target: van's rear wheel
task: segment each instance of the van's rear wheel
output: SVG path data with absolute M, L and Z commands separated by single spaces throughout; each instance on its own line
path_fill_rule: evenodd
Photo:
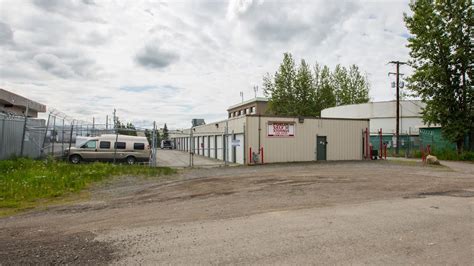
M 136 158 L 132 156 L 128 156 L 130 157 L 127 157 L 126 162 L 127 160 L 127 164 L 131 165 L 135 164 L 136 160 Z
M 74 164 L 78 164 L 80 163 L 82 158 L 78 155 L 73 155 L 69 157 L 70 162 Z

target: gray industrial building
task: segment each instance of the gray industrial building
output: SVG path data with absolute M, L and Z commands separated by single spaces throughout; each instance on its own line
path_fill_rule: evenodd
M 29 110 L 27 116 L 31 118 L 37 118 L 39 112 L 46 112 L 46 107 L 45 105 L 29 99 L 27 98 L 11 92 L 0 88 L 0 112 L 7 114 L 19 116 L 24 116 L 27 109 Z

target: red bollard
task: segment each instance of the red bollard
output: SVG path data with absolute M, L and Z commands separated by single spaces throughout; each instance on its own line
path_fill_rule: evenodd
M 249 147 L 249 156 L 248 163 L 249 165 L 252 164 L 252 149 L 253 148 Z
M 425 157 L 424 149 L 423 148 L 421 144 L 420 146 L 421 154 L 422 158 L 422 162 L 424 163 L 426 158 Z
M 366 128 L 365 133 L 366 137 L 365 135 L 366 143 L 366 159 L 370 159 L 369 156 L 369 143 L 370 141 L 369 136 L 369 132 L 368 128 Z
M 387 158 L 387 144 L 384 144 L 384 157 L 386 161 Z
M 382 151 L 383 146 L 382 142 L 383 144 L 382 128 L 380 128 L 379 135 L 380 139 L 379 150 L 380 153 L 379 156 L 381 160 L 383 156 Z
M 373 147 L 374 146 L 370 145 L 370 155 L 369 159 L 372 160 L 373 159 L 372 154 Z
M 261 164 L 264 164 L 264 152 L 263 145 L 260 149 L 261 153 Z

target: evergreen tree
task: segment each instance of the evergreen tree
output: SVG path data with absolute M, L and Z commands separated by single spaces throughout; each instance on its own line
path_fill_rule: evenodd
M 472 0 L 419 0 L 410 3 L 410 7 L 414 15 L 409 16 L 404 14 L 405 23 L 412 36 L 408 39 L 411 59 L 408 64 L 414 69 L 414 73 L 408 80 L 410 89 L 427 104 L 423 112 L 423 120 L 429 124 L 438 124 L 442 126 L 442 132 L 444 137 L 456 143 L 460 154 L 463 150 L 464 137 L 470 130 L 472 136 L 474 119 L 474 91 L 472 85 L 473 51 L 473 44 L 471 32 L 474 22 Z
M 168 140 L 169 136 L 169 131 L 167 127 L 167 125 L 165 122 L 163 129 L 163 133 L 162 138 L 163 136 L 163 140 Z

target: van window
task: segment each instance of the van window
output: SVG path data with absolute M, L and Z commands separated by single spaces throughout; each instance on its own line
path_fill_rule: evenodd
M 110 149 L 111 145 L 111 142 L 109 141 L 100 141 L 99 147 L 101 148 L 99 149 Z
M 118 149 L 125 149 L 126 147 L 126 143 L 124 142 L 116 142 L 115 144 L 115 148 Z
M 143 143 L 134 143 L 134 150 L 144 150 L 145 148 L 145 144 Z
M 96 148 L 96 140 L 92 140 L 94 141 L 89 141 L 82 146 L 81 147 L 81 148 L 94 149 Z

